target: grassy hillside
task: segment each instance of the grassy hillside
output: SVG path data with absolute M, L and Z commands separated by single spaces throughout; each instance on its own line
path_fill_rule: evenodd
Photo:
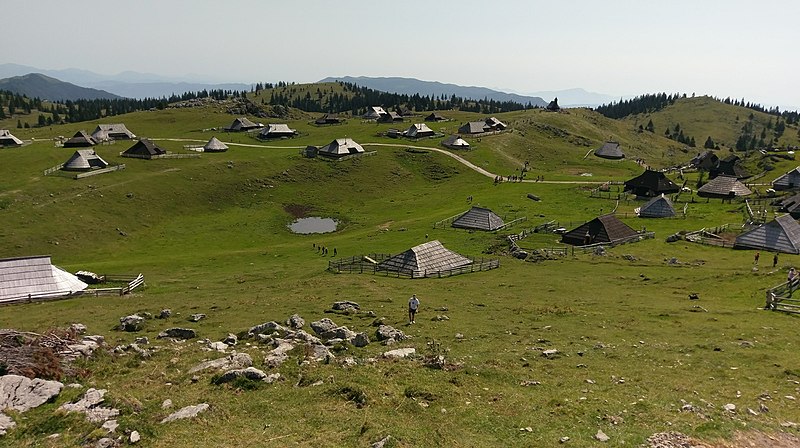
M 0 308 L 0 327 L 36 331 L 80 321 L 115 347 L 146 335 L 159 349 L 150 358 L 107 353 L 83 364 L 91 376 L 66 380 L 109 390 L 108 399 L 122 411 L 118 432 L 139 430 L 147 447 L 245 445 L 364 446 L 392 434 L 396 446 L 557 446 L 559 437 L 570 436 L 570 447 L 597 446 L 593 437 L 599 428 L 611 437 L 610 446 L 637 446 L 655 431 L 682 431 L 707 440 L 730 437 L 735 431 L 753 428 L 769 432 L 785 430 L 780 424 L 800 419 L 796 402 L 783 397 L 798 394 L 797 318 L 761 310 L 764 289 L 784 281 L 788 267 L 800 263 L 799 257 L 781 254 L 777 270 L 768 266 L 771 256 L 763 253 L 758 270 L 752 269 L 753 252 L 663 241 L 668 234 L 728 223 L 741 224 L 742 204 L 700 200 L 689 204 L 686 218 L 643 221 L 631 213 L 640 203 L 588 198 L 589 181 L 624 180 L 643 169 L 631 160 L 610 163 L 585 154 L 608 138 L 620 141 L 630 159 L 643 158 L 654 167 L 668 165 L 685 154 L 675 142 L 583 109 L 561 114 L 525 111 L 497 115 L 513 130 L 469 141 L 476 149 L 462 155 L 476 165 L 507 176 L 529 159 L 535 176 L 566 183 L 499 183 L 438 152 L 406 151 L 408 142 L 377 136 L 392 126 L 351 119 L 345 125 L 317 128 L 304 119 L 287 122 L 301 134 L 297 138 L 264 143 L 246 135 L 202 130 L 229 124 L 233 117 L 214 106 L 129 114 L 102 122 L 124 122 L 135 134 L 155 138 L 169 150 L 182 152 L 187 140 L 205 141 L 213 135 L 232 144 L 229 152 L 187 159 L 145 161 L 118 157 L 127 142 L 95 148 L 107 161 L 127 164 L 126 170 L 76 181 L 62 175 L 43 176 L 41 171 L 67 159 L 72 152 L 44 139 L 94 128 L 96 122 L 23 130 L 18 137 L 41 140 L 22 148 L 0 150 L 0 253 L 8 257 L 48 253 L 69 271 L 144 272 L 148 287 L 130 296 L 90 297 Z M 269 320 L 282 321 L 297 312 L 309 322 L 327 317 L 356 331 L 375 332 L 369 314 L 335 315 L 325 313 L 336 300 L 354 300 L 414 338 L 394 346 L 343 347 L 336 360 L 354 356 L 357 366 L 298 363 L 300 352 L 276 370 L 286 379 L 272 385 L 215 386 L 204 372 L 195 382 L 187 371 L 199 361 L 223 356 L 193 342 L 177 344 L 155 339 L 159 331 L 172 326 L 192 327 L 211 342 Z M 532 264 L 506 254 L 504 236 L 554 219 L 569 228 L 617 207 L 618 215 L 633 228 L 656 231 L 656 239 L 610 249 L 605 256 L 579 253 Z M 381 276 L 334 274 L 325 271 L 328 260 L 312 248 L 321 244 L 346 257 L 375 252 L 395 253 L 434 238 L 468 256 L 500 257 L 500 269 L 443 279 L 408 280 Z M 13 417 L 19 425 L 0 441 L 0 446 L 79 446 L 100 436 L 94 425 L 56 412 L 58 405 L 78 397 L 82 390 L 68 390 L 53 403 Z M 468 209 L 467 197 L 506 218 L 527 216 L 523 225 L 495 234 L 431 228 L 434 223 Z M 335 163 L 299 157 L 298 148 L 350 135 L 377 155 Z M 340 229 L 330 234 L 295 235 L 286 228 L 298 212 L 340 220 Z M 212 408 L 196 420 L 160 425 L 166 397 L 180 407 L 206 401 Z M 453 369 L 428 368 L 418 359 L 392 361 L 379 359 L 383 350 L 412 346 L 423 356 L 443 354 Z M 148 320 L 142 333 L 114 331 L 120 316 L 145 311 L 156 314 L 165 307 L 179 314 L 167 321 Z M 269 347 L 248 339 L 237 346 L 261 369 Z M 433 127 L 446 134 L 481 115 L 443 111 L 452 120 Z M 557 234 L 533 234 L 519 244 L 529 249 L 559 246 Z M 417 325 L 405 325 L 406 299 L 415 292 L 423 302 Z M 209 316 L 196 324 L 185 320 L 193 312 Z M 438 140 L 421 140 L 412 145 L 439 148 Z M 544 348 L 560 351 L 552 360 L 541 355 Z M 722 410 L 726 403 L 736 404 L 736 413 Z M 689 402 L 694 411 L 680 411 Z

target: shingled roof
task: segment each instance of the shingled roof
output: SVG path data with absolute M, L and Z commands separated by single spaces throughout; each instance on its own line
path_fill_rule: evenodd
M 352 154 L 364 153 L 365 151 L 363 147 L 350 138 L 340 138 L 334 140 L 330 143 L 318 149 L 317 155 L 337 158 Z
M 800 188 L 800 167 L 798 167 L 777 178 L 772 182 L 772 185 L 775 190 L 785 190 L 797 188 Z
M 625 156 L 618 142 L 609 141 L 604 143 L 601 147 L 595 150 L 594 155 L 598 157 L 609 159 L 621 159 L 625 157 Z
M 265 128 L 260 131 L 258 135 L 259 138 L 264 139 L 287 137 L 291 137 L 297 134 L 296 130 L 292 129 L 286 124 L 268 124 Z
M 735 177 L 732 176 L 720 175 L 711 180 L 697 190 L 697 194 L 702 197 L 723 198 L 729 198 L 735 196 L 746 196 L 752 194 L 752 191 L 750 190 Z
M 638 196 L 656 196 L 662 194 L 668 194 L 680 192 L 680 187 L 669 179 L 664 173 L 651 170 L 648 169 L 638 176 L 629 180 L 624 183 L 625 186 L 624 191 L 631 191 Z
M 107 167 L 108 163 L 104 160 L 92 149 L 81 149 L 76 151 L 64 165 L 62 169 L 72 171 L 85 171 L 95 169 L 99 169 Z
M 64 142 L 63 147 L 67 148 L 74 147 L 90 147 L 96 145 L 97 143 L 95 139 L 82 130 L 80 130 L 71 138 Z
M 459 128 L 457 132 L 464 134 L 478 134 L 486 132 L 490 130 L 487 124 L 483 121 L 467 122 Z
M 734 248 L 745 249 L 755 249 L 769 251 L 774 251 L 793 254 L 800 254 L 800 225 L 791 215 L 787 214 L 779 217 L 750 231 L 743 233 L 737 237 L 734 244 Z
M 637 235 L 636 231 L 622 222 L 612 214 L 606 214 L 598 217 L 564 234 L 561 241 L 564 243 L 576 246 L 583 246 L 598 243 L 609 243 L 618 240 Z
M 377 269 L 381 271 L 397 272 L 414 277 L 423 277 L 435 275 L 440 272 L 458 268 L 472 264 L 472 260 L 445 248 L 437 239 L 414 247 L 400 254 L 394 256 L 378 264 Z
M 0 259 L 0 301 L 16 298 L 21 298 L 30 295 L 41 297 L 54 297 L 70 295 L 84 290 L 88 285 L 73 275 L 52 264 L 49 256 L 36 256 L 31 257 Z
M 224 152 L 229 149 L 227 145 L 222 142 L 214 136 L 204 145 L 203 150 L 205 152 Z
M 16 137 L 8 130 L 4 129 L 0 129 L 0 147 L 19 146 L 23 144 L 22 140 L 21 140 Z
M 505 226 L 504 220 L 487 208 L 474 206 L 451 223 L 451 226 L 457 228 L 471 229 L 489 231 L 497 230 Z
M 417 138 L 428 137 L 434 135 L 434 131 L 427 126 L 427 125 L 423 123 L 413 124 L 402 134 L 406 137 L 411 138 Z
M 151 158 L 158 155 L 165 154 L 168 152 L 151 141 L 147 139 L 142 139 L 120 155 L 123 157 L 146 158 Z
M 662 194 L 662 195 L 653 198 L 638 209 L 637 213 L 639 217 L 646 218 L 662 218 L 675 216 L 675 211 L 671 200 Z
M 123 123 L 115 123 L 113 124 L 99 124 L 92 133 L 92 137 L 96 142 L 112 139 L 118 140 L 121 139 L 133 139 L 137 136 L 131 132 Z
M 800 218 L 800 193 L 787 197 L 782 200 L 781 199 L 779 211 L 791 214 L 796 219 Z
M 452 135 L 447 138 L 441 142 L 443 146 L 454 149 L 469 149 L 470 147 L 469 143 L 464 140 L 458 135 Z
M 245 117 L 239 117 L 234 119 L 230 126 L 223 129 L 230 131 L 245 131 L 262 127 L 262 125 L 254 123 Z

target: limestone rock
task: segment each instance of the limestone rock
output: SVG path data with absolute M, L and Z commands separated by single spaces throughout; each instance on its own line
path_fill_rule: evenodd
M 119 319 L 120 323 L 119 328 L 122 331 L 130 332 L 134 332 L 142 330 L 144 323 L 144 318 L 138 315 L 134 314 L 135 315 L 124 316 Z
M 252 366 L 253 362 L 251 356 L 246 353 L 235 353 L 226 357 L 202 362 L 196 365 L 189 370 L 188 373 L 194 373 L 206 370 L 219 370 L 240 369 Z
M 165 399 L 162 403 L 161 408 L 163 409 L 167 409 L 171 407 L 172 407 L 173 403 L 171 399 Z
M 321 344 L 311 344 L 309 352 L 306 357 L 311 361 L 318 362 L 329 362 L 336 358 L 330 351 L 327 347 Z
M 356 333 L 345 326 L 340 326 L 342 327 L 337 327 L 328 331 L 321 333 L 320 336 L 325 339 L 333 339 L 350 340 L 356 337 Z
M 99 406 L 104 400 L 104 396 L 108 390 L 91 388 L 86 391 L 83 398 L 74 403 L 65 403 L 58 409 L 68 412 L 76 412 L 85 413 L 87 421 L 98 423 L 103 422 L 119 415 L 119 410 L 112 408 L 108 408 Z
M 229 347 L 230 346 L 224 343 L 225 342 L 218 341 L 217 342 L 213 342 L 209 343 L 209 347 L 211 350 L 215 350 L 221 352 L 225 352 Z
M 196 331 L 192 329 L 184 328 L 176 328 L 170 328 L 162 332 L 158 336 L 158 338 L 165 338 L 188 339 L 192 339 L 197 337 Z
M 64 387 L 62 383 L 55 381 L 50 381 L 39 379 L 31 379 L 17 375 L 5 375 L 0 377 L 0 410 L 9 408 L 19 412 L 25 412 L 30 409 L 35 408 L 49 401 L 58 395 Z
M 398 330 L 391 326 L 387 325 L 380 325 L 376 331 L 376 336 L 379 341 L 384 341 L 390 339 L 396 341 L 401 341 L 407 339 L 407 337 L 402 331 Z
M 161 319 L 166 319 L 172 316 L 172 311 L 169 309 L 162 309 L 159 314 L 158 318 Z
M 361 332 L 356 334 L 354 338 L 352 340 L 352 344 L 357 347 L 363 347 L 367 346 L 370 342 L 368 335 L 365 332 Z
M 161 423 L 166 423 L 181 419 L 193 418 L 209 409 L 209 405 L 206 403 L 201 403 L 197 405 L 187 406 L 171 414 L 163 419 Z
M 393 439 L 394 438 L 390 435 L 389 435 L 384 438 L 376 442 L 371 445 L 371 448 L 384 448 L 389 444 L 390 444 Z
M 295 329 L 299 329 L 305 326 L 305 321 L 302 317 L 297 314 L 293 314 L 287 321 L 286 323 L 290 328 Z
M 119 426 L 117 420 L 107 420 L 102 424 L 101 428 L 107 431 L 107 433 L 114 433 Z
M 112 448 L 116 446 L 117 446 L 115 442 L 112 438 L 106 437 L 100 439 L 94 444 L 94 448 Z
M 235 334 L 229 333 L 223 340 L 222 342 L 226 344 L 226 345 L 233 346 L 237 344 L 238 342 L 238 338 Z
M 595 439 L 601 442 L 606 442 L 610 440 L 610 437 L 603 432 L 603 431 L 599 429 L 595 435 Z
M 327 318 L 320 319 L 322 320 L 312 322 L 311 325 L 312 330 L 318 335 L 321 336 L 326 332 L 330 331 L 338 327 L 331 319 Z
M 261 381 L 271 383 L 281 378 L 279 373 L 275 373 L 268 375 L 264 372 L 253 367 L 249 367 L 245 369 L 237 369 L 228 371 L 215 380 L 215 384 L 221 384 L 231 382 L 240 377 L 248 379 L 252 381 Z
M 149 339 L 146 337 L 137 337 L 136 339 L 135 337 L 134 343 L 141 345 L 148 345 L 149 343 Z
M 197 314 L 193 314 L 187 319 L 191 322 L 198 322 L 201 320 L 206 318 L 207 317 L 206 314 L 200 313 L 195 313 Z
M 84 324 L 78 323 L 74 323 L 70 325 L 69 330 L 73 331 L 74 333 L 78 335 L 82 335 L 86 333 L 87 332 L 87 328 Z
M 141 437 L 138 431 L 134 430 L 135 431 L 132 431 L 130 435 L 129 440 L 131 444 L 135 444 L 139 442 L 141 439 Z
M 415 348 L 401 348 L 399 349 L 391 350 L 383 353 L 383 357 L 386 358 L 396 359 L 405 358 L 409 356 L 414 355 L 416 352 Z
M 349 301 L 338 301 L 333 303 L 332 308 L 334 311 L 338 311 L 343 312 L 349 314 L 356 313 L 360 310 L 360 306 L 358 303 Z
M 278 323 L 274 321 L 270 321 L 251 327 L 248 331 L 248 335 L 252 337 L 256 335 L 263 334 L 271 334 L 276 332 L 282 335 L 286 333 L 287 329 Z
M 0 412 L 0 436 L 5 435 L 8 429 L 13 428 L 16 424 L 11 418 L 4 414 Z

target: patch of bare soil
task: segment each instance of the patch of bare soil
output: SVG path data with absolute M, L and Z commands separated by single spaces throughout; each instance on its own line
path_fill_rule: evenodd
M 309 205 L 297 204 L 288 204 L 284 206 L 284 210 L 288 213 L 295 218 L 303 218 L 308 217 L 309 213 L 313 211 L 313 207 Z

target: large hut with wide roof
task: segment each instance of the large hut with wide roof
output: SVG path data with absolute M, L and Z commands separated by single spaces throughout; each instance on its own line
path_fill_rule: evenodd
M 470 149 L 469 143 L 463 139 L 460 135 L 451 135 L 442 141 L 441 144 L 446 147 L 452 149 Z
M 756 228 L 741 234 L 737 237 L 734 244 L 734 248 L 739 249 L 751 249 L 794 254 L 800 254 L 800 225 L 791 215 L 785 214 L 777 218 Z
M 33 256 L 25 257 L 0 259 L 0 303 L 27 298 L 43 298 L 67 296 L 78 294 L 87 288 L 87 284 L 68 272 L 52 264 L 50 256 Z
M 583 246 L 601 243 L 611 243 L 635 236 L 638 234 L 635 230 L 621 221 L 612 214 L 606 214 L 598 217 L 581 225 L 574 229 L 562 235 L 561 242 L 575 246 Z
M 780 191 L 784 190 L 788 190 L 800 188 L 800 167 L 798 167 L 782 175 L 775 179 L 772 183 L 772 187 L 776 190 Z
M 297 131 L 295 129 L 291 129 L 287 124 L 269 124 L 259 132 L 257 137 L 261 139 L 265 139 L 286 138 L 293 137 L 297 135 Z
M 120 156 L 124 157 L 146 159 L 151 159 L 167 153 L 167 151 L 158 145 L 147 139 L 141 139 L 128 149 L 120 154 Z
M 351 138 L 339 138 L 334 140 L 329 144 L 319 148 L 316 151 L 316 155 L 329 158 L 336 159 L 351 155 L 356 155 L 365 153 L 365 149 Z
M 230 125 L 224 128 L 225 131 L 232 132 L 243 132 L 261 128 L 263 127 L 263 125 L 255 123 L 250 120 L 246 117 L 237 117 Z
M 635 210 L 638 216 L 642 218 L 663 218 L 672 217 L 676 215 L 673 203 L 669 198 L 662 194 L 662 195 L 653 198 L 643 205 Z
M 96 153 L 94 149 L 78 149 L 64 164 L 62 169 L 66 171 L 89 171 L 108 167 L 109 164 Z
M 74 147 L 84 148 L 93 146 L 97 144 L 97 141 L 83 130 L 79 130 L 81 131 L 76 132 L 73 137 L 69 139 L 64 142 L 63 147 L 68 148 L 76 148 Z
M 412 124 L 407 130 L 403 132 L 403 136 L 409 138 L 413 138 L 415 139 L 420 138 L 431 137 L 436 133 L 431 129 L 424 123 L 419 123 L 417 124 Z
M 729 199 L 737 197 L 752 195 L 752 191 L 734 176 L 720 175 L 711 180 L 697 190 L 697 195 L 703 197 Z
M 445 248 L 437 239 L 413 247 L 399 254 L 380 262 L 377 267 L 377 271 L 387 271 L 414 278 L 420 278 L 439 275 L 442 271 L 449 271 L 467 266 L 473 263 L 473 260 Z
M 9 130 L 4 129 L 0 129 L 0 147 L 17 147 L 23 145 L 23 141 L 18 138 L 12 134 Z
M 451 227 L 472 230 L 495 231 L 503 228 L 505 224 L 502 218 L 489 209 L 484 207 L 472 206 L 470 209 L 457 218 L 451 223 Z
M 680 187 L 669 179 L 664 173 L 647 169 L 640 175 L 624 182 L 624 191 L 629 191 L 633 193 L 637 196 L 646 197 L 652 197 L 664 194 L 673 194 L 680 191 Z
M 785 198 L 780 201 L 778 205 L 779 207 L 779 211 L 790 214 L 796 219 L 800 219 L 800 192 L 791 196 Z
M 214 136 L 203 146 L 203 152 L 225 152 L 230 148 L 226 144 L 221 141 Z
M 126 140 L 135 139 L 136 135 L 127 129 L 126 125 L 122 123 L 115 123 L 111 124 L 99 124 L 92 133 L 91 137 L 97 142 L 113 140 Z

